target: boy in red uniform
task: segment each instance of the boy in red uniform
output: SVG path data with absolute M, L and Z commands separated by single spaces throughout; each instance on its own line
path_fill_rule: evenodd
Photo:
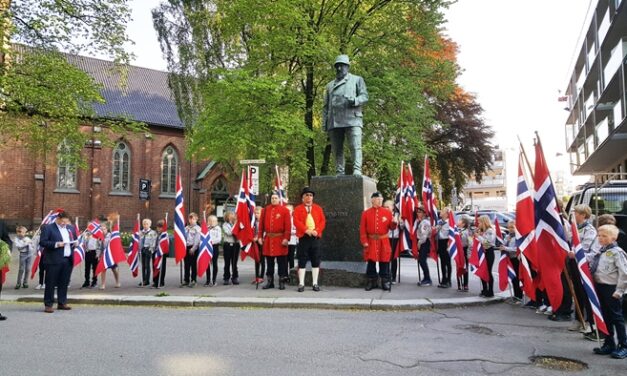
M 320 240 L 323 231 L 326 225 L 326 220 L 322 208 L 313 202 L 315 193 L 309 187 L 305 187 L 301 193 L 302 203 L 295 208 L 293 216 L 294 223 L 299 241 L 297 249 L 298 267 L 298 278 L 299 280 L 298 291 L 303 292 L 304 290 L 306 267 L 307 260 L 310 260 L 312 268 L 313 291 L 321 291 L 318 283 L 319 269 L 321 257 L 321 251 Z
M 389 209 L 382 207 L 383 198 L 380 192 L 374 192 L 371 196 L 372 207 L 364 211 L 362 214 L 360 226 L 360 242 L 364 248 L 364 260 L 367 261 L 367 269 L 366 273 L 368 280 L 365 290 L 369 291 L 378 286 L 378 279 L 380 276 L 382 283 L 382 289 L 388 291 L 391 289 L 389 262 L 391 258 L 391 248 L 388 236 L 388 231 L 396 228 L 398 222 Z M 379 262 L 379 272 L 377 276 L 376 263 Z
M 266 277 L 267 275 L 267 282 L 263 289 L 274 288 L 274 265 L 275 257 L 278 266 L 279 284 L 279 289 L 284 290 L 286 281 L 288 276 L 287 271 L 287 262 L 288 246 L 291 230 L 291 216 L 289 210 L 284 206 L 280 206 L 280 198 L 277 192 L 273 192 L 271 196 L 271 204 L 265 207 L 261 214 L 259 226 L 259 234 L 264 236 L 260 242 L 263 247 L 263 253 L 267 262 Z

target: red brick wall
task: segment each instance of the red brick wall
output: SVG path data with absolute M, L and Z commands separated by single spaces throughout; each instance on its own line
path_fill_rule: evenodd
M 85 146 L 83 154 L 88 167 L 77 172 L 78 193 L 59 193 L 56 186 L 57 169 L 55 161 L 46 164 L 35 160 L 24 148 L 17 145 L 6 147 L 0 155 L 0 218 L 4 218 L 11 229 L 17 223 L 32 227 L 40 222 L 42 215 L 42 201 L 44 214 L 55 208 L 64 208 L 73 218 L 79 217 L 80 228 L 84 228 L 87 220 L 95 216 L 105 215 L 112 211 L 119 211 L 122 230 L 130 230 L 138 212 L 144 218 L 152 218 L 154 223 L 168 212 L 170 228 L 173 222 L 174 208 L 174 198 L 160 197 L 161 185 L 161 160 L 163 151 L 170 144 L 177 152 L 181 170 L 186 213 L 193 211 L 201 213 L 205 205 L 210 199 L 211 185 L 220 176 L 226 176 L 231 194 L 238 192 L 238 179 L 229 179 L 217 165 L 203 181 L 195 182 L 195 178 L 208 162 L 191 162 L 185 159 L 185 139 L 182 131 L 177 129 L 151 127 L 151 136 L 136 134 L 123 138 L 130 149 L 131 160 L 130 183 L 130 196 L 112 195 L 112 147 L 93 148 Z M 150 179 L 152 183 L 151 200 L 149 202 L 139 200 L 139 178 Z M 45 167 L 45 180 L 35 180 L 35 174 L 44 174 Z M 92 183 L 92 178 L 99 178 L 101 183 Z M 95 137 L 107 137 L 102 133 L 97 133 Z M 114 136 L 115 141 L 121 139 Z

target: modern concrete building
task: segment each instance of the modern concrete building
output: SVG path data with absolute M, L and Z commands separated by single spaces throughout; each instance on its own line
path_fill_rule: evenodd
M 560 98 L 566 105 L 566 110 L 570 112 L 565 125 L 565 136 L 566 148 L 570 158 L 571 172 L 576 175 L 583 175 L 599 173 L 627 173 L 627 59 L 627 19 L 626 0 L 592 0 L 587 20 L 564 97 Z
M 468 182 L 463 188 L 464 208 L 469 209 L 492 209 L 504 211 L 507 210 L 507 196 L 506 198 L 507 186 L 505 156 L 505 151 L 497 149 L 495 152 L 493 161 L 490 170 L 483 175 L 480 183 L 477 182 L 475 176 L 471 175 Z

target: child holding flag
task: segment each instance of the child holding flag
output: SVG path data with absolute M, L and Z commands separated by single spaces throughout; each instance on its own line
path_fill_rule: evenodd
M 619 359 L 627 358 L 627 336 L 624 319 L 622 312 L 622 301 L 627 285 L 627 254 L 616 243 L 618 235 L 618 228 L 613 225 L 605 225 L 598 228 L 598 238 L 601 248 L 590 263 L 590 271 L 593 275 L 595 287 L 601 305 L 601 309 L 609 334 L 605 339 L 602 347 L 593 348 L 594 353 L 600 355 L 610 355 L 614 358 Z M 618 347 L 613 336 L 615 331 L 618 342 Z

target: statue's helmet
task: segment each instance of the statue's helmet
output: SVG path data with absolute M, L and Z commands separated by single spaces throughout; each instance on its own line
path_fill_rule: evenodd
M 350 63 L 348 55 L 343 54 L 338 56 L 337 55 L 335 62 L 334 61 L 334 66 L 340 63 L 343 64 L 345 64 L 350 66 Z

